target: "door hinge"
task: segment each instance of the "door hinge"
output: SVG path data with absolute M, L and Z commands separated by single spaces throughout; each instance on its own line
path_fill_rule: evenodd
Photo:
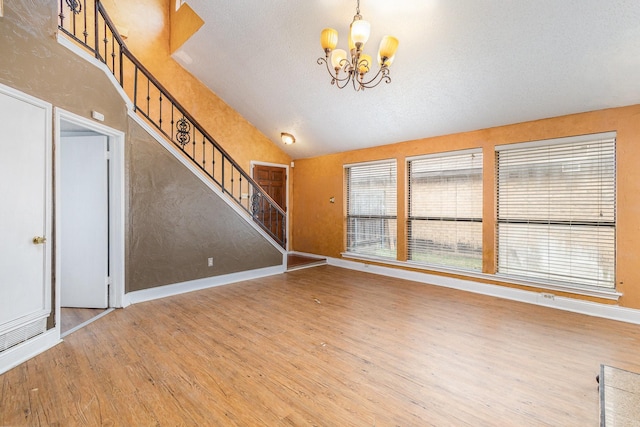
M 108 150 L 106 150 L 105 153 L 105 159 L 110 160 L 111 158 L 111 152 Z

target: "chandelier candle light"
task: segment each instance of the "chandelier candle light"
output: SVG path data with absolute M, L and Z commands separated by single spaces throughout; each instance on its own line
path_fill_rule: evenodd
M 335 49 L 338 41 L 338 32 L 332 28 L 324 28 L 321 33 L 321 45 L 325 53 L 325 58 L 318 58 L 317 63 L 326 65 L 328 71 L 332 78 L 331 84 L 341 89 L 345 87 L 351 82 L 356 91 L 374 87 L 383 82 L 390 83 L 389 68 L 393 60 L 399 43 L 397 38 L 388 35 L 383 37 L 378 50 L 378 63 L 380 67 L 377 73 L 371 79 L 367 75 L 371 70 L 373 64 L 371 56 L 362 52 L 370 34 L 370 23 L 362 19 L 358 0 L 357 4 L 356 13 L 350 26 L 349 40 L 350 58 L 348 60 L 346 51 L 342 49 Z

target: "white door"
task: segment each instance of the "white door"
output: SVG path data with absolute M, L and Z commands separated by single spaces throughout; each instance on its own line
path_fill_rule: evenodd
M 50 297 L 51 281 L 49 255 L 48 229 L 48 207 L 50 191 L 50 174 L 51 106 L 4 87 L 0 87 L 0 334 L 37 318 L 42 319 L 48 315 L 51 307 Z
M 59 251 L 61 259 L 60 283 L 62 307 L 104 308 L 108 306 L 108 261 L 109 248 L 108 163 L 107 159 L 108 141 L 106 136 L 74 136 L 61 138 L 60 151 L 60 194 L 57 218 L 60 222 Z

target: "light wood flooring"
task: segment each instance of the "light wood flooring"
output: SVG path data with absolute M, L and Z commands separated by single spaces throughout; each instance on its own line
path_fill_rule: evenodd
M 312 257 L 296 254 L 287 254 L 287 270 L 289 271 L 321 265 L 326 264 L 326 258 L 322 258 Z
M 556 310 L 327 266 L 320 266 L 134 305 L 110 313 L 70 335 L 61 344 L 0 376 L 0 425 L 245 426 L 597 426 L 599 422 L 599 397 L 596 379 L 601 363 L 640 372 L 640 327 Z
M 90 320 L 104 312 L 106 309 L 78 308 L 71 308 L 63 307 L 61 310 L 61 333 L 63 334 L 72 329 Z

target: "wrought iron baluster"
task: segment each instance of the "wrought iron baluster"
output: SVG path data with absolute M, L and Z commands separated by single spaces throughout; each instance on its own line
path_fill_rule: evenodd
M 163 96 L 162 91 L 159 91 L 159 128 L 162 132 L 162 106 Z
M 111 33 L 111 43 L 112 49 L 111 53 L 112 61 L 112 73 L 115 77 L 116 74 L 115 61 L 116 54 L 115 53 L 115 37 L 113 31 Z
M 211 152 L 213 153 L 211 157 L 213 157 L 211 160 L 211 177 L 212 175 L 214 181 L 216 181 L 216 147 L 212 144 L 211 143 L 212 147 Z
M 94 46 L 95 52 L 94 50 L 95 57 L 99 59 L 100 58 L 99 49 L 99 14 L 98 7 L 99 3 L 97 0 L 94 4 L 94 38 L 95 36 L 94 42 Z
M 104 50 L 103 61 L 108 67 L 108 40 L 108 36 L 107 29 L 108 29 L 106 21 L 105 21 L 103 26 L 104 36 L 103 40 L 102 40 L 104 44 Z
M 75 13 L 72 8 L 72 14 L 71 12 L 72 19 L 71 26 L 73 35 L 76 36 L 76 13 Z
M 118 42 L 119 50 L 119 79 L 120 84 L 124 89 L 124 73 L 123 52 L 123 46 L 119 43 Z
M 202 159 L 202 169 L 206 171 L 206 142 L 204 134 L 202 136 L 202 152 L 203 150 Z
M 171 107 L 171 128 L 173 129 L 175 121 L 174 116 L 175 106 L 172 102 Z
M 134 111 L 138 110 L 137 98 L 138 92 L 138 76 L 139 70 L 137 65 L 134 65 L 134 99 L 133 101 Z
M 190 125 L 184 116 L 178 120 L 176 124 L 176 130 L 177 128 L 176 136 L 176 140 L 180 145 L 181 148 L 184 152 L 186 144 L 188 144 L 190 140 Z
M 84 28 L 83 33 L 85 46 L 88 42 L 88 36 L 89 34 L 87 30 L 87 15 L 86 4 L 85 2 L 85 7 L 83 8 L 84 24 Z
M 233 199 L 234 195 L 234 176 L 235 168 L 232 164 L 231 169 L 230 190 L 230 194 L 232 197 Z
M 221 168 L 221 186 L 224 193 L 225 185 L 225 157 L 223 154 L 221 157 L 222 163 Z
M 150 114 L 150 80 L 147 75 L 147 98 L 146 96 L 147 102 L 147 108 L 146 113 L 148 117 Z
M 63 0 L 60 0 L 60 12 L 58 16 L 59 16 L 60 24 L 59 24 L 61 28 L 64 28 L 64 17 L 65 19 L 63 4 Z
M 196 143 L 195 132 L 195 128 L 194 126 L 193 133 L 194 131 L 193 136 L 192 149 L 192 153 L 191 157 L 195 162 L 196 156 Z

